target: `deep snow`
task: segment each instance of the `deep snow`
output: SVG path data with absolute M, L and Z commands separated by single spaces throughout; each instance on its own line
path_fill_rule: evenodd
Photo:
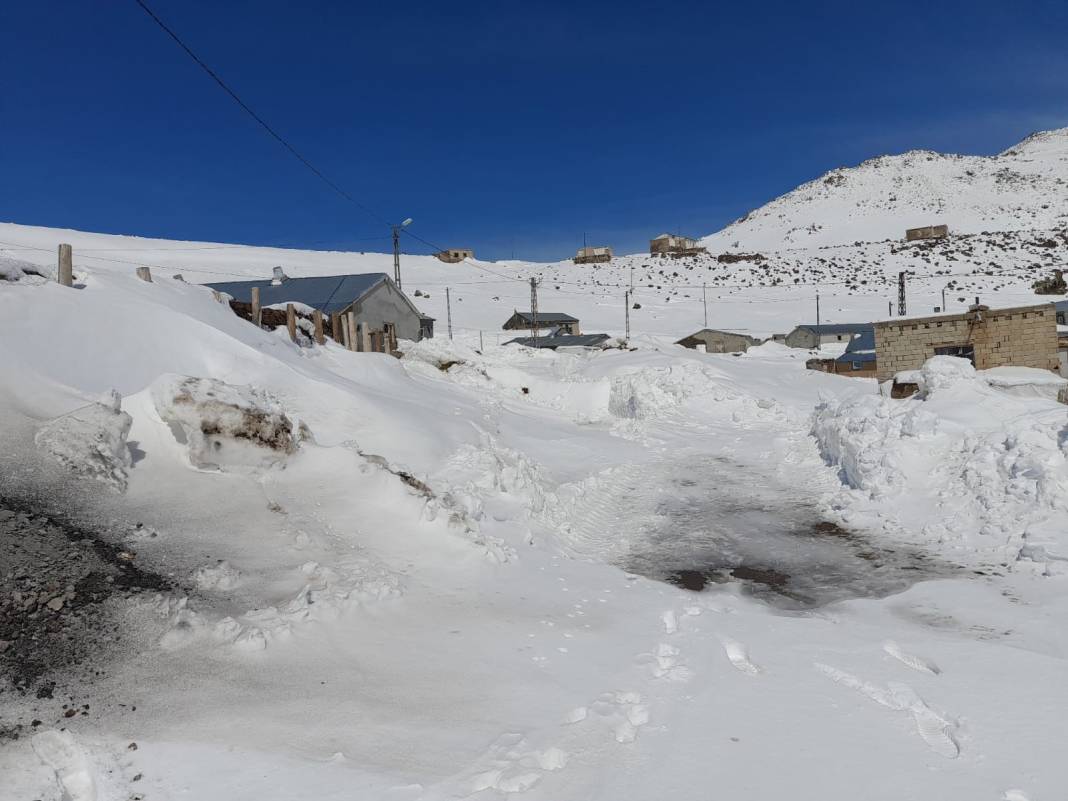
M 700 796 L 821 798 L 1055 798 L 1068 782 L 1060 734 L 1066 642 L 1065 407 L 1044 397 L 1020 397 L 979 376 L 932 367 L 927 395 L 906 401 L 884 400 L 873 383 L 805 371 L 806 353 L 768 344 L 739 357 L 698 354 L 643 333 L 630 351 L 562 355 L 436 340 L 405 347 L 405 358 L 294 346 L 282 332 L 259 332 L 195 286 L 174 280 L 137 281 L 130 265 L 79 265 L 80 290 L 27 280 L 0 285 L 0 341 L 19 344 L 1 352 L 6 487 L 47 475 L 56 498 L 76 493 L 87 516 L 141 524 L 114 530 L 138 564 L 175 576 L 177 591 L 131 601 L 128 620 L 144 647 L 113 659 L 95 652 L 103 675 L 71 689 L 92 705 L 88 715 L 65 719 L 55 699 L 4 691 L 0 713 L 10 734 L 0 749 L 3 798 L 129 799 L 452 798 L 633 799 Z M 695 593 L 631 572 L 635 559 L 680 558 L 663 519 L 716 475 L 712 463 L 753 492 L 726 493 L 761 509 L 726 510 L 744 546 L 760 552 L 760 524 L 744 539 L 747 513 L 829 521 L 884 550 L 917 553 L 953 568 L 910 586 L 855 588 L 814 609 L 782 611 L 736 581 Z M 113 389 L 121 393 L 129 455 L 122 492 L 33 443 L 33 434 Z M 281 453 L 238 436 L 233 409 L 255 407 L 301 439 Z M 214 413 L 207 391 L 228 402 L 216 447 L 174 430 L 175 375 L 199 379 L 176 427 L 187 431 Z M 678 524 L 717 532 L 716 509 L 688 510 Z M 780 531 L 759 558 L 776 560 L 789 536 Z M 94 443 L 95 418 L 84 417 L 79 442 Z M 86 465 L 101 452 L 86 446 Z

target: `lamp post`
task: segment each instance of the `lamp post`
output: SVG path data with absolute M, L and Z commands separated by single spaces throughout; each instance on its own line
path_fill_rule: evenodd
M 401 224 L 392 226 L 393 249 L 394 263 L 395 281 L 399 290 L 401 287 L 400 258 L 399 242 L 401 229 L 405 228 L 413 222 L 412 218 L 406 218 Z

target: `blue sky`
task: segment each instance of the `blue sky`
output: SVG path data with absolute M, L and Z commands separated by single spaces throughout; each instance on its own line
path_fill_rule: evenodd
M 584 237 L 632 253 L 665 228 L 701 236 L 830 168 L 916 147 L 987 155 L 1006 148 L 1034 130 L 1068 125 L 1068 4 L 1060 0 L 955 3 L 759 2 L 552 2 L 391 3 L 150 0 L 157 13 L 262 116 L 351 194 L 389 220 L 411 216 L 421 237 L 444 246 L 473 246 L 480 257 L 546 259 L 568 257 Z M 389 233 L 374 218 L 338 198 L 264 133 L 130 0 L 50 2 L 4 2 L 0 15 L 0 221 L 174 238 L 385 251 Z M 429 249 L 407 239 L 411 253 Z

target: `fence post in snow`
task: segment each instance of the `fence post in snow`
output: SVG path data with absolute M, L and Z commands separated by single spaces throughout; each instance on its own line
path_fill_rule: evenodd
M 372 337 L 368 324 L 364 323 L 360 325 L 359 346 L 359 350 L 363 352 L 372 352 Z
M 58 263 L 57 280 L 59 284 L 69 287 L 73 286 L 72 247 L 70 244 L 60 244 L 58 247 Z
M 261 322 L 260 292 L 259 287 L 251 287 L 251 314 L 253 324 L 260 328 Z
M 360 351 L 358 334 L 358 325 L 355 320 L 355 316 L 353 312 L 346 313 L 346 320 L 347 332 L 349 340 L 349 350 L 354 351 Z
M 313 313 L 314 335 L 315 343 L 321 346 L 325 344 L 324 323 L 322 312 L 316 308 Z
M 288 332 L 290 337 L 293 342 L 297 341 L 296 311 L 294 305 L 290 303 L 286 307 L 286 323 Z
M 139 279 L 146 282 L 153 282 L 151 274 L 150 268 L 146 266 L 140 266 L 136 268 L 136 274 Z
M 330 315 L 331 330 L 333 339 L 340 344 L 344 344 L 344 336 L 341 324 L 341 315 L 337 312 L 332 312 Z

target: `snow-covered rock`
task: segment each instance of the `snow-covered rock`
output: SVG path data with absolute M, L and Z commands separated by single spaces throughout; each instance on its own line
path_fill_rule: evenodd
M 176 440 L 186 447 L 189 460 L 194 467 L 227 471 L 266 467 L 283 463 L 311 435 L 306 426 L 287 415 L 280 402 L 266 391 L 250 386 L 235 386 L 216 379 L 188 377 L 169 375 L 152 384 L 151 395 L 160 418 L 169 425 Z

